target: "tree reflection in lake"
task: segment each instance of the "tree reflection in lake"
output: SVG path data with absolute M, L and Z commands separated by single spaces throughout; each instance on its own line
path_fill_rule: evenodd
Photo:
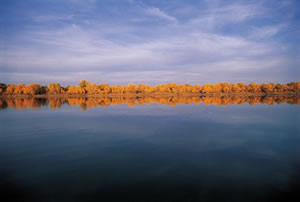
M 243 104 L 247 103 L 251 105 L 260 104 L 268 104 L 268 105 L 285 103 L 294 104 L 300 104 L 300 95 L 295 95 L 293 96 L 237 96 L 227 97 L 223 96 L 207 97 L 202 96 L 194 97 L 153 97 L 149 96 L 143 97 L 62 97 L 40 98 L 0 98 L 0 108 L 3 109 L 9 107 L 19 109 L 32 108 L 38 108 L 45 105 L 49 105 L 50 108 L 60 108 L 62 104 L 77 105 L 84 111 L 89 108 L 101 106 L 102 107 L 106 107 L 110 105 L 114 105 L 127 104 L 132 107 L 138 105 L 149 104 L 154 103 L 175 106 L 179 104 L 188 104 L 192 103 L 197 104 L 211 105 L 209 104 L 218 105 Z

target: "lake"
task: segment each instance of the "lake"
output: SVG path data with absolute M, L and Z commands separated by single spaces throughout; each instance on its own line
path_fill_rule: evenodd
M 291 97 L 269 97 L 217 98 L 212 97 L 174 98 L 101 98 L 5 99 L 0 100 L 0 198 L 7 198 L 11 201 L 185 201 L 232 201 L 236 202 L 255 201 L 293 201 L 291 197 L 300 199 L 300 151 L 299 98 Z

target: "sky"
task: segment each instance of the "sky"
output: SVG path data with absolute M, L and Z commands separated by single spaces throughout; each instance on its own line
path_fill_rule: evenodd
M 0 5 L 0 82 L 9 83 L 34 83 L 47 84 L 51 82 L 58 82 L 63 85 L 74 85 L 83 79 L 98 84 L 102 83 L 115 84 L 141 83 L 153 85 L 173 82 L 184 84 L 228 82 L 261 83 L 265 82 L 284 83 L 300 80 L 299 66 L 300 62 L 300 1 L 292 0 L 156 0 L 1 0 Z

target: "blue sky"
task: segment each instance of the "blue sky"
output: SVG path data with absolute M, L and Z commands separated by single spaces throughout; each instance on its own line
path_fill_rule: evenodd
M 296 0 L 222 0 L 120 0 L 1 0 L 0 8 L 0 82 L 11 83 L 36 83 L 47 84 L 51 81 L 63 84 L 76 84 L 83 79 L 96 83 L 120 84 L 137 83 L 144 83 L 153 84 L 174 82 L 181 83 L 213 83 L 226 81 L 231 82 L 281 82 L 298 81 L 300 77 L 299 67 L 300 61 L 299 47 L 300 35 L 300 2 Z

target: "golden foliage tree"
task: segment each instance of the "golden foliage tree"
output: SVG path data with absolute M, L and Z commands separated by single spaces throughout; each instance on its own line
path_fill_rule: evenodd
M 257 84 L 253 82 L 247 85 L 243 83 L 233 84 L 234 83 L 228 84 L 227 82 L 212 84 L 204 84 L 202 87 L 198 84 L 193 85 L 187 84 L 180 84 L 172 83 L 153 86 L 142 84 L 134 85 L 136 84 L 131 83 L 126 86 L 102 84 L 92 84 L 85 80 L 81 80 L 78 86 L 68 86 L 65 88 L 58 83 L 49 83 L 48 87 L 37 84 L 31 84 L 27 85 L 23 84 L 13 84 L 6 86 L 6 84 L 0 83 L 0 93 L 7 95 L 26 95 L 49 94 L 55 95 L 58 94 L 76 94 L 80 95 L 84 94 L 93 95 L 125 95 L 129 94 L 146 95 L 153 94 L 160 95 L 162 94 L 167 95 L 171 94 L 176 95 L 213 94 L 251 94 L 265 94 L 300 93 L 300 82 L 291 82 L 287 84 L 277 84 L 271 83 L 261 84 Z

